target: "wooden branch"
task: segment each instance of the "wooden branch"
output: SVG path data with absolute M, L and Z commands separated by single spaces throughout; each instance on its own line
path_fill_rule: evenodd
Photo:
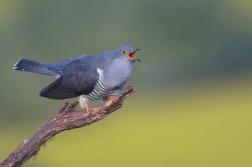
M 75 110 L 76 105 L 80 102 L 77 100 L 70 104 L 67 103 L 63 105 L 57 113 L 43 125 L 30 137 L 22 143 L 20 144 L 18 148 L 9 155 L 0 165 L 0 167 L 19 167 L 33 156 L 37 155 L 38 151 L 39 151 L 41 146 L 45 144 L 48 140 L 57 134 L 63 131 L 82 127 L 91 124 L 104 118 L 111 113 L 122 107 L 123 101 L 130 95 L 135 92 L 134 86 L 130 86 L 125 89 L 123 96 L 118 99 L 117 102 L 113 102 L 109 101 L 94 108 L 92 108 L 89 114 L 85 111 L 79 111 Z

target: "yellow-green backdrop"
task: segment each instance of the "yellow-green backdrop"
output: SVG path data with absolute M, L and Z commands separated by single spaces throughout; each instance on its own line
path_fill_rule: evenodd
M 70 1 L 28 0 L 17 1 L 13 0 L 0 0 L 0 7 L 0 161 L 4 160 L 11 152 L 54 114 L 61 107 L 64 102 L 73 100 L 51 100 L 40 97 L 37 93 L 55 79 L 45 76 L 36 74 L 20 72 L 12 70 L 14 63 L 20 58 L 24 58 L 50 62 L 57 62 L 86 53 L 97 55 L 102 51 L 111 50 L 122 44 L 129 44 L 142 49 L 136 55 L 143 63 L 136 62 L 132 78 L 128 81 L 126 85 L 134 85 L 137 90 L 130 98 L 125 101 L 124 107 L 101 121 L 83 128 L 64 132 L 57 135 L 42 148 L 35 160 L 30 160 L 26 165 L 35 167 L 50 166 L 97 166 L 165 167 L 169 166 L 174 167 L 252 167 L 252 74 L 252 0 L 225 0 L 221 1 L 213 0 L 206 1 L 194 0 L 159 0 L 155 1 L 139 0 L 120 1 L 116 0 L 99 1 L 77 0 Z

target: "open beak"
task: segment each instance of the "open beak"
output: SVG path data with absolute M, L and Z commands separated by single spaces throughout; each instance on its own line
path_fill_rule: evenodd
M 141 49 L 138 48 L 134 49 L 130 54 L 129 52 L 129 56 L 128 54 L 129 58 L 134 59 L 132 60 L 136 60 L 140 62 L 142 61 L 139 59 L 134 55 L 136 51 L 140 50 Z

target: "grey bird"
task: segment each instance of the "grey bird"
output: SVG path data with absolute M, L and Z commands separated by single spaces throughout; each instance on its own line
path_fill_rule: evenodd
M 14 65 L 13 69 L 20 71 L 30 72 L 52 76 L 58 79 L 52 83 L 40 92 L 40 96 L 52 99 L 62 99 L 71 98 L 75 97 L 80 96 L 79 100 L 81 108 L 85 108 L 89 113 L 90 109 L 87 103 L 100 99 L 114 101 L 122 95 L 124 90 L 124 86 L 126 82 L 132 74 L 134 62 L 137 60 L 140 62 L 142 62 L 133 54 L 140 49 L 134 47 L 129 45 L 121 45 L 113 51 L 102 52 L 96 57 L 86 54 L 84 54 L 78 57 L 69 59 L 55 64 L 25 59 L 21 59 Z

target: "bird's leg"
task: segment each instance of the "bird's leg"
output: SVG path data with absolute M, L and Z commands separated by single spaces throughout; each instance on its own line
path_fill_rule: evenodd
M 88 113 L 89 114 L 91 110 L 91 107 L 90 109 L 87 102 L 85 105 L 85 108 Z
M 116 99 L 113 97 L 109 97 L 108 100 L 114 102 L 116 102 Z
M 89 108 L 88 103 L 88 102 L 87 98 L 83 95 L 82 94 L 79 98 L 79 103 L 81 108 L 85 108 L 85 109 L 88 113 L 89 114 L 91 110 L 91 108 Z

